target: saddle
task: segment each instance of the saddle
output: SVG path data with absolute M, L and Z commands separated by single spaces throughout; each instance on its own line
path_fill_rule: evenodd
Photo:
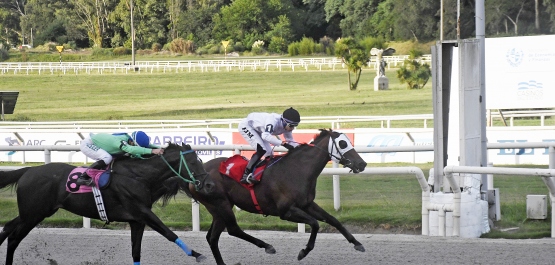
M 92 187 L 83 185 L 77 185 L 76 182 L 80 175 L 86 170 L 88 175 L 94 180 L 95 186 L 102 190 L 109 186 L 111 177 L 110 173 L 111 171 L 109 165 L 107 169 L 89 169 L 86 167 L 78 167 L 74 169 L 69 173 L 66 184 L 66 191 L 73 193 L 87 193 L 92 192 Z
M 252 187 L 252 184 L 244 184 L 240 182 L 241 179 L 248 163 L 248 159 L 243 156 L 239 155 L 235 155 L 221 162 L 219 169 L 220 173 L 227 176 L 236 181 L 242 185 L 247 188 Z M 268 157 L 262 161 L 258 163 L 253 171 L 254 178 L 259 181 L 262 179 L 263 173 L 268 163 L 268 161 L 272 158 Z

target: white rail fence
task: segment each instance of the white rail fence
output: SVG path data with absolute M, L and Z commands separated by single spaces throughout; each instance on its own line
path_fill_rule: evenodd
M 424 174 L 419 167 L 386 167 L 376 168 L 368 167 L 364 172 L 358 173 L 366 175 L 404 174 L 415 175 L 422 191 L 422 235 L 429 235 L 429 211 L 435 211 L 444 212 L 449 211 L 453 212 L 453 236 L 460 236 L 460 188 L 458 182 L 454 177 L 453 173 L 501 174 L 531 176 L 541 176 L 550 194 L 551 201 L 555 200 L 555 169 L 528 169 L 516 168 L 482 167 L 448 166 L 444 169 L 445 176 L 454 192 L 454 198 L 452 203 L 438 204 L 430 204 L 430 188 Z M 555 143 L 543 142 L 529 143 L 494 143 L 488 144 L 488 149 L 511 149 L 536 148 L 549 149 L 549 168 L 555 168 Z M 51 151 L 79 151 L 79 146 L 61 145 L 51 145 L 49 146 L 0 146 L 0 151 L 42 151 L 45 155 L 45 163 L 50 163 Z M 356 146 L 355 149 L 360 153 L 412 152 L 433 151 L 433 146 L 408 146 L 386 147 L 364 147 Z M 349 169 L 343 168 L 337 168 L 338 165 L 334 163 L 333 168 L 325 168 L 321 174 L 333 174 L 333 188 L 334 208 L 339 211 L 340 205 L 340 198 L 339 179 L 340 175 L 350 175 Z M 234 151 L 238 153 L 243 150 L 254 150 L 250 145 L 192 145 L 194 150 L 217 150 Z M 200 231 L 199 207 L 198 203 L 192 203 L 192 215 L 193 231 Z M 439 214 L 439 236 L 445 236 L 445 214 Z M 298 224 L 298 232 L 305 232 L 305 224 Z M 87 217 L 83 222 L 84 227 L 90 227 L 90 221 Z M 0 170 L 12 170 L 22 167 L 0 167 Z M 555 222 L 552 221 L 552 237 L 555 237 Z M 275 151 L 282 152 L 287 150 L 282 147 L 277 147 Z M 555 220 L 555 209 L 552 209 L 552 220 Z M 487 185 L 493 187 L 492 182 Z
M 115 129 L 119 130 L 138 129 L 170 129 L 193 128 L 203 127 L 208 128 L 213 128 L 224 127 L 236 129 L 239 123 L 242 119 L 239 118 L 235 119 L 192 120 L 116 120 L 94 121 L 70 121 L 66 122 L 62 121 L 48 122 L 28 122 L 6 121 L 0 122 L 0 130 L 5 131 L 13 131 L 35 129 L 60 131 L 59 130 L 105 129 Z M 399 121 L 417 121 L 422 124 L 422 128 L 428 128 L 429 121 L 433 121 L 433 114 L 415 114 L 411 115 L 371 116 L 310 116 L 302 117 L 302 124 L 329 124 L 331 129 L 341 129 L 342 124 L 351 123 L 367 123 L 372 122 L 379 123 L 381 128 L 391 128 L 392 124 Z
M 170 61 L 136 61 L 134 67 L 128 62 L 117 62 L 113 61 L 107 62 L 26 62 L 0 63 L 0 74 L 103 74 L 107 73 L 116 74 L 127 74 L 131 72 L 146 73 L 212 72 L 231 71 L 315 71 L 343 69 L 346 68 L 339 58 L 333 57 L 318 57 L 316 58 L 298 58 L 264 59 L 256 58 L 234 59 L 204 60 Z M 402 66 L 409 55 L 400 55 L 398 56 L 383 56 L 388 68 Z M 422 61 L 431 65 L 431 55 L 425 55 L 418 60 Z M 376 69 L 376 58 L 372 57 L 367 68 Z

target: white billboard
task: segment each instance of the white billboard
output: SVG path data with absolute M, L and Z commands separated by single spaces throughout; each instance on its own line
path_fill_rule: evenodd
M 553 76 L 555 72 L 555 35 L 546 35 L 542 36 L 511 37 L 503 38 L 486 38 L 485 43 L 486 109 L 510 109 L 533 108 L 548 108 L 555 107 L 555 80 Z

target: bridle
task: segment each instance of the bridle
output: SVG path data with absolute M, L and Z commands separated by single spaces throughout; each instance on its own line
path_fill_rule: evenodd
M 201 183 L 200 180 L 196 179 L 191 171 L 188 166 L 186 161 L 184 157 L 184 155 L 196 152 L 193 150 L 187 150 L 185 151 L 180 151 L 180 161 L 178 171 L 175 170 L 169 163 L 163 155 L 161 156 L 163 161 L 167 164 L 170 169 L 181 179 L 186 182 L 194 185 L 196 191 L 199 191 L 201 187 Z M 188 174 L 189 178 L 189 179 L 186 178 L 181 175 L 182 168 L 183 164 Z M 204 173 L 199 176 L 203 176 L 208 175 L 207 173 Z
M 353 149 L 353 147 L 348 139 L 344 134 L 340 134 L 338 137 L 334 138 L 330 132 L 330 137 L 328 145 L 328 151 L 327 149 L 328 155 L 330 160 L 332 160 L 341 164 L 345 167 L 351 167 L 354 163 L 349 159 L 343 155 L 352 149 Z M 342 140 L 346 140 L 345 141 L 350 144 L 345 148 L 342 148 L 344 149 L 339 148 L 337 143 L 336 138 L 341 138 L 346 138 Z M 313 146 L 323 151 L 325 151 L 324 149 L 318 146 L 314 145 Z M 344 151 L 342 150 L 345 149 Z

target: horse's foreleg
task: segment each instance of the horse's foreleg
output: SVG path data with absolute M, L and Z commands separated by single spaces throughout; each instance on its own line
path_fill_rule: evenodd
M 132 256 L 134 264 L 134 265 L 138 265 L 140 264 L 141 252 L 141 247 L 143 235 L 144 233 L 145 225 L 138 222 L 130 221 L 132 222 L 129 222 L 131 229 L 131 234 Z
M 313 202 L 306 208 L 307 213 L 315 218 L 320 221 L 325 222 L 336 228 L 350 243 L 354 244 L 354 248 L 358 251 L 364 252 L 365 250 L 364 246 L 358 241 L 354 237 L 337 219 L 328 213 L 318 205 Z
M 219 239 L 221 235 L 225 228 L 225 224 L 218 217 L 213 215 L 213 220 L 211 224 L 210 228 L 206 236 L 206 238 L 216 262 L 217 265 L 225 265 L 221 253 L 219 249 Z
M 293 222 L 299 223 L 303 223 L 308 224 L 311 228 L 311 232 L 310 237 L 305 249 L 301 250 L 298 256 L 298 260 L 303 259 L 314 247 L 317 234 L 319 230 L 319 226 L 318 221 L 307 213 L 300 209 L 296 207 L 291 207 L 288 211 L 280 215 L 281 219 Z
M 260 248 L 264 248 L 266 253 L 271 254 L 275 254 L 276 252 L 273 246 L 244 232 L 238 225 L 232 209 L 233 206 L 228 203 L 230 202 L 212 202 L 210 206 L 207 202 L 204 204 L 206 208 L 211 214 L 213 218 L 210 230 L 207 235 L 207 239 L 218 265 L 224 264 L 218 246 L 218 242 L 222 232 L 227 228 L 228 234 L 251 243 Z
M 172 231 L 165 225 L 163 223 L 149 208 L 143 207 L 139 207 L 143 209 L 141 209 L 136 211 L 141 212 L 140 217 L 135 217 L 139 220 L 141 220 L 147 225 L 170 241 L 175 243 L 189 256 L 195 257 L 197 262 L 201 262 L 207 258 L 205 256 L 191 249 Z M 130 210 L 135 205 L 129 205 Z

